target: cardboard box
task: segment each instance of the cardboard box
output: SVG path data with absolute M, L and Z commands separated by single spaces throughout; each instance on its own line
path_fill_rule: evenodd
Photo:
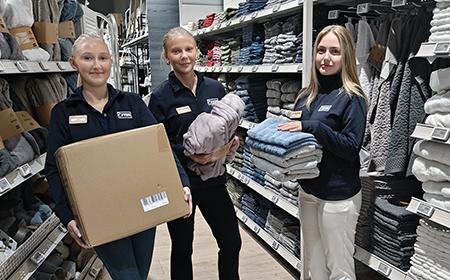
M 32 27 L 33 32 L 38 43 L 53 44 L 57 43 L 58 41 L 58 23 L 44 22 L 34 22 L 33 26 Z
M 16 27 L 18 28 L 13 28 L 9 30 L 11 34 L 13 34 L 17 41 L 21 49 L 21 50 L 25 50 L 29 49 L 36 48 L 38 47 L 38 43 L 31 28 L 29 27 Z
M 75 33 L 75 27 L 73 22 L 71 21 L 67 21 L 63 22 L 60 22 L 58 26 L 59 39 L 60 38 L 76 38 Z
M 93 138 L 64 146 L 57 150 L 56 155 L 59 171 L 75 216 L 85 241 L 92 245 L 96 246 L 134 234 L 168 221 L 187 215 L 189 211 L 188 206 L 184 199 L 181 181 L 176 166 L 169 142 L 162 124 L 151 126 Z

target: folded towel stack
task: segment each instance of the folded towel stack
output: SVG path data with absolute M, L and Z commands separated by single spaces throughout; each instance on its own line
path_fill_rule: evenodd
M 250 190 L 244 194 L 241 199 L 242 211 L 245 214 L 253 221 L 261 227 L 264 228 L 267 218 L 269 211 L 273 207 L 270 201 L 267 200 L 257 193 Z
M 450 1 L 436 1 L 436 6 L 433 12 L 433 18 L 431 22 L 431 28 L 430 30 L 431 34 L 429 38 L 429 42 L 446 42 L 450 41 Z
M 301 82 L 298 80 L 272 79 L 274 80 L 269 80 L 266 84 L 268 89 L 266 93 L 268 105 L 267 112 L 268 110 L 267 117 L 271 117 L 288 120 L 298 118 L 294 113 L 295 101 L 298 94 L 301 88 Z
M 241 201 L 242 197 L 244 194 L 244 186 L 238 180 L 233 178 L 229 178 L 226 183 L 227 189 L 231 199 L 234 205 L 241 209 L 242 208 Z
M 281 243 L 285 248 L 293 254 L 298 257 L 300 256 L 300 234 L 299 221 L 291 216 L 288 215 L 285 211 L 277 209 L 271 209 L 268 214 L 264 229 L 275 239 Z

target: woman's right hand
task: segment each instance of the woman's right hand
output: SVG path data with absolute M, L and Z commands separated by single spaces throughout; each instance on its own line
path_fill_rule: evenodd
M 78 228 L 77 223 L 75 220 L 71 220 L 67 225 L 67 228 L 70 235 L 75 241 L 79 246 L 85 249 L 91 248 L 91 246 L 90 246 L 83 241 L 82 236 Z
M 295 132 L 302 131 L 302 125 L 301 121 L 291 121 L 289 122 L 288 122 L 278 125 L 278 130 L 283 131 Z

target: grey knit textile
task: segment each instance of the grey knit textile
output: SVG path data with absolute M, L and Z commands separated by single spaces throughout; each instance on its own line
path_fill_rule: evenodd
M 61 11 L 63 6 L 63 0 L 33 0 L 33 10 L 34 18 L 36 22 L 43 22 L 58 23 L 61 15 Z M 50 55 L 50 60 L 55 61 L 61 60 L 61 52 L 59 43 L 51 44 L 44 43 L 40 43 L 40 47 L 47 51 Z

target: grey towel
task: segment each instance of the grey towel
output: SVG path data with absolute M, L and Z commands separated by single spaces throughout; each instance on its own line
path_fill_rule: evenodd
M 4 176 L 16 168 L 17 166 L 16 162 L 13 159 L 7 149 L 0 149 L 0 177 L 2 177 Z
M 24 59 L 22 52 L 22 51 L 19 46 L 15 37 L 8 33 L 0 33 L 0 57 L 1 59 L 22 60 Z
M 61 14 L 62 5 L 63 1 L 61 0 L 33 0 L 33 10 L 34 18 L 36 22 L 40 22 L 59 23 L 59 21 Z M 50 60 L 56 61 L 61 59 L 61 55 L 60 46 L 58 42 L 54 44 L 40 43 L 40 47 L 42 48 L 50 54 Z

